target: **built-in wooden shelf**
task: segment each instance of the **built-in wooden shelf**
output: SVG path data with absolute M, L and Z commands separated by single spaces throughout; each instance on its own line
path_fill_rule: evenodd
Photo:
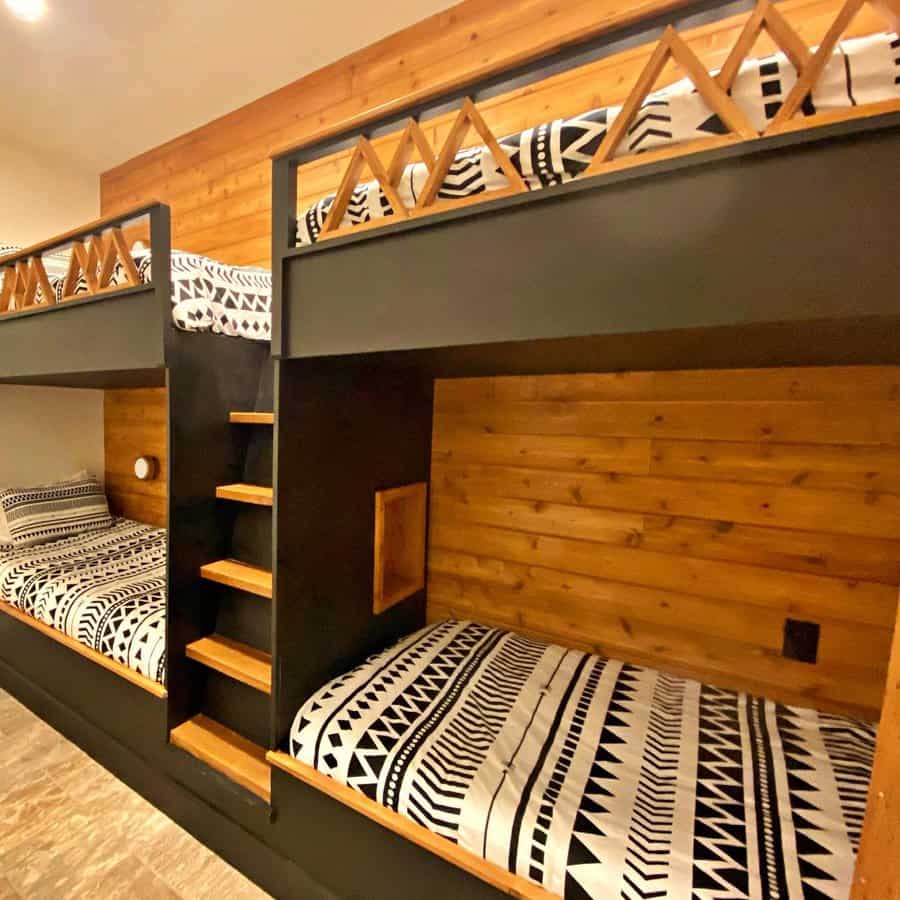
M 273 489 L 270 487 L 241 483 L 216 487 L 216 497 L 220 499 L 256 505 L 272 507 L 273 502 Z
M 163 699 L 167 697 L 167 690 L 165 686 L 150 679 L 127 666 L 100 653 L 62 632 L 19 610 L 0 598 L 0 611 L 37 631 L 83 657 L 91 661 L 159 698 Z
M 202 566 L 200 575 L 205 579 L 219 583 L 271 599 L 272 595 L 272 575 L 271 571 L 234 560 L 221 560 Z
M 188 644 L 185 651 L 187 657 L 193 660 L 267 694 L 271 693 L 271 656 L 263 651 L 219 635 L 211 635 Z
M 266 425 L 274 425 L 274 412 L 269 412 L 236 411 L 230 413 L 229 418 L 230 423 L 235 424 Z
M 480 857 L 458 845 L 330 777 L 282 752 L 270 751 L 266 757 L 269 763 L 404 838 L 495 887 L 502 893 L 523 900 L 560 900 L 559 896 L 530 881 Z
M 375 501 L 374 571 L 373 606 L 375 613 L 380 613 L 425 587 L 425 553 L 427 502 L 427 486 L 424 481 L 392 489 L 376 492 Z
M 236 732 L 203 715 L 199 715 L 175 728 L 170 734 L 170 743 L 189 753 L 236 783 L 269 803 L 271 796 L 271 769 L 266 760 L 266 750 Z

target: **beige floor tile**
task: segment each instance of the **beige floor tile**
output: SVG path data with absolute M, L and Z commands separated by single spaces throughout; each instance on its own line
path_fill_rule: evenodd
M 0 900 L 199 900 L 263 900 L 268 896 L 212 852 L 4 692 L 0 691 L 0 730 L 5 751 L 0 765 Z

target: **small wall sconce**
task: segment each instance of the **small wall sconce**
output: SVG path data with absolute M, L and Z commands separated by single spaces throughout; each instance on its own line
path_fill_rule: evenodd
M 140 456 L 134 462 L 134 474 L 137 479 L 143 481 L 150 481 L 156 478 L 159 471 L 159 463 L 157 458 L 150 456 Z

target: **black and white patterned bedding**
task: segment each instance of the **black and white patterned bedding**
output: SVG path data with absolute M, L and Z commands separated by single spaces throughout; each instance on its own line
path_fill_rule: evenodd
M 108 530 L 68 538 L 29 549 L 0 544 L 0 602 L 6 602 L 85 645 L 159 683 L 164 683 L 166 660 L 166 530 L 119 518 Z
M 256 268 L 229 266 L 199 255 L 173 249 L 171 253 L 172 315 L 175 326 L 181 330 L 193 332 L 206 331 L 258 341 L 271 341 L 272 278 L 268 270 Z M 49 280 L 56 293 L 55 302 L 61 302 L 68 261 L 68 252 L 46 258 L 55 261 L 52 268 L 46 265 Z M 148 282 L 151 277 L 152 254 L 148 249 L 138 248 L 132 252 L 141 281 Z M 127 281 L 123 267 L 118 263 L 110 283 L 125 286 Z M 87 281 L 82 274 L 75 288 L 74 294 L 88 293 Z M 0 245 L 0 256 L 18 251 L 11 245 Z M 39 290 L 37 302 L 46 302 Z
M 621 107 L 606 107 L 541 124 L 499 141 L 531 191 L 570 181 L 584 172 Z M 806 115 L 900 97 L 900 41 L 895 33 L 841 41 L 801 112 Z M 696 139 L 728 133 L 724 125 L 687 79 L 652 94 L 646 99 L 615 156 L 631 155 Z M 744 61 L 730 94 L 760 133 L 776 113 L 796 82 L 796 70 L 783 54 Z M 460 151 L 438 193 L 440 199 L 458 198 L 508 187 L 508 181 L 484 145 Z M 376 180 L 357 185 L 342 221 L 342 227 L 391 216 L 391 206 Z M 297 243 L 302 246 L 316 242 L 333 201 L 333 194 L 322 199 L 298 216 Z M 429 175 L 423 163 L 408 164 L 397 187 L 402 204 L 412 209 Z
M 876 737 L 874 726 L 810 710 L 785 706 L 635 666 L 536 641 L 469 622 L 446 621 L 423 630 L 324 687 L 300 709 L 292 727 L 289 750 L 294 757 L 486 859 L 571 900 L 618 897 L 700 898 L 847 898 L 858 844 Z

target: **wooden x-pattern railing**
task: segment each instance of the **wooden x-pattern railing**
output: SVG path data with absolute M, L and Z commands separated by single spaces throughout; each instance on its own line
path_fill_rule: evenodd
M 900 110 L 900 100 L 891 100 L 806 116 L 797 116 L 806 97 L 815 88 L 842 35 L 868 2 L 894 31 L 900 30 L 900 0 L 846 0 L 814 54 L 771 0 L 759 0 L 747 19 L 723 66 L 713 77 L 696 54 L 672 26 L 666 29 L 634 84 L 617 117 L 607 131 L 584 174 L 591 176 L 790 131 Z M 448 208 L 468 205 L 528 191 L 525 183 L 471 99 L 465 98 L 443 146 L 436 154 L 419 123 L 409 119 L 390 164 L 385 167 L 370 140 L 360 136 L 319 235 L 319 241 L 391 223 L 391 218 L 341 226 L 354 191 L 367 167 L 383 191 L 393 213 L 393 221 L 432 214 Z M 667 146 L 635 155 L 615 156 L 627 132 L 670 60 L 676 62 L 727 129 L 727 133 Z M 736 76 L 763 30 L 784 53 L 797 72 L 797 81 L 772 119 L 760 133 L 729 94 Z M 470 129 L 474 129 L 510 183 L 506 188 L 456 199 L 439 198 L 439 191 Z M 413 207 L 405 207 L 396 188 L 415 150 L 426 167 L 429 175 Z
M 128 241 L 121 227 L 110 227 L 83 240 L 72 243 L 69 263 L 59 296 L 48 276 L 41 255 L 37 254 L 3 268 L 0 289 L 0 315 L 36 307 L 47 307 L 74 299 L 82 299 L 139 285 L 141 281 Z M 118 268 L 125 280 L 113 282 L 113 277 Z

